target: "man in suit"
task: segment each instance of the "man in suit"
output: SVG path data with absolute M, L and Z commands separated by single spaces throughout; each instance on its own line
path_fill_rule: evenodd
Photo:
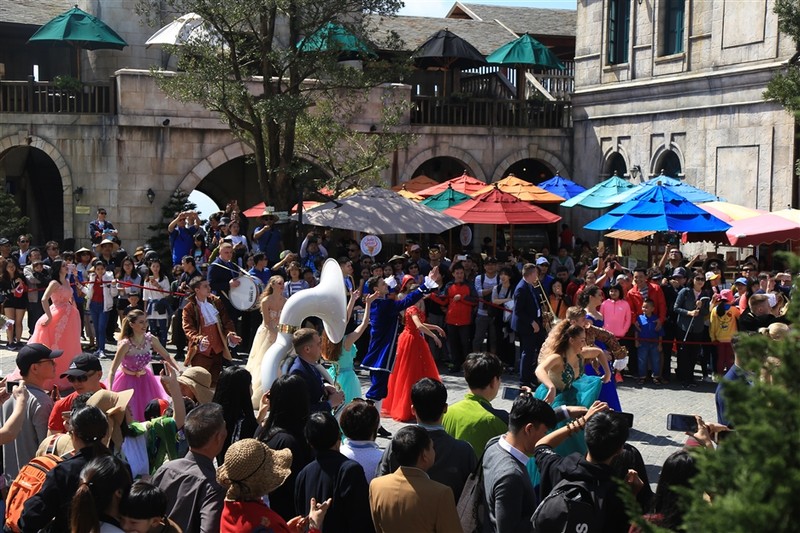
M 521 395 L 515 400 L 510 414 L 509 429 L 507 433 L 491 440 L 487 446 L 483 460 L 484 489 L 489 518 L 489 530 L 493 532 L 532 532 L 530 519 L 538 503 L 530 477 L 527 470 L 527 463 L 538 441 L 551 429 L 556 426 L 556 414 L 548 404 L 526 393 Z
M 325 381 L 317 366 L 321 356 L 321 338 L 313 328 L 302 328 L 293 333 L 293 346 L 298 355 L 291 366 L 288 373 L 300 376 L 305 382 L 309 395 L 311 412 L 330 411 L 341 404 L 344 400 L 344 394 Z
M 435 462 L 435 453 L 432 441 L 427 431 L 419 426 L 407 426 L 397 432 L 391 443 L 392 452 L 400 466 L 394 473 L 373 479 L 370 485 L 370 505 L 376 532 L 462 532 L 452 491 L 447 486 L 430 479 L 426 472 Z
M 200 277 L 195 277 L 189 284 L 189 288 L 192 293 L 189 297 L 182 314 L 183 330 L 188 341 L 188 349 L 186 357 L 185 366 L 200 366 L 208 370 L 212 377 L 212 388 L 215 387 L 223 366 L 223 359 L 232 360 L 228 345 L 236 346 L 242 339 L 236 334 L 234 325 L 229 317 L 225 306 L 220 299 L 212 295 L 209 282 Z
M 519 335 L 521 352 L 520 373 L 520 385 L 525 386 L 533 385 L 535 368 L 536 368 L 539 351 L 546 337 L 542 316 L 542 310 L 539 293 L 539 271 L 536 265 L 529 263 L 523 266 L 523 277 L 515 289 L 513 297 L 514 305 L 511 322 L 511 328 Z

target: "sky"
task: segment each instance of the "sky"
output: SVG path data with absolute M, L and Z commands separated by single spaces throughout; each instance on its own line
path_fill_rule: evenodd
M 455 0 L 404 0 L 405 7 L 400 10 L 398 14 L 410 16 L 443 17 L 455 3 Z M 576 9 L 576 0 L 462 0 L 462 3 L 470 4 L 514 6 L 566 9 Z

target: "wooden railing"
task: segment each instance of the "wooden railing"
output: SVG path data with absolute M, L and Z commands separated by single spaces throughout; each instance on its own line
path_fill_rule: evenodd
M 565 65 L 565 70 L 551 69 L 533 73 L 539 82 L 552 96 L 561 101 L 569 101 L 574 90 L 574 72 L 575 66 L 574 61 L 561 61 Z M 460 91 L 480 96 L 484 96 L 477 92 L 472 92 L 470 85 L 475 84 L 477 79 L 484 79 L 494 74 L 508 83 L 511 90 L 511 94 L 516 95 L 517 77 L 517 70 L 512 66 L 489 65 L 473 69 L 463 71 Z M 526 82 L 526 94 L 529 97 L 538 93 L 537 89 L 531 84 Z
M 27 81 L 0 81 L 0 113 L 58 113 L 81 114 L 112 114 L 116 112 L 115 99 L 115 88 L 111 82 L 83 82 L 81 90 L 71 90 L 57 87 L 49 82 L 35 82 L 32 77 Z
M 418 96 L 412 96 L 411 123 L 415 125 L 468 126 L 535 129 L 540 128 L 572 128 L 572 111 L 570 102 L 546 102 L 530 100 L 503 100 L 478 98 L 458 99 Z

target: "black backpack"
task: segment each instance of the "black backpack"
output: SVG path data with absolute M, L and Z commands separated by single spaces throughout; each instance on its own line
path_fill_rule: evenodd
M 466 481 L 460 497 L 457 503 L 457 511 L 464 533 L 481 533 L 484 529 L 489 520 L 484 483 L 483 467 L 482 465 L 484 454 L 482 454 L 474 471 L 470 473 Z
M 603 505 L 607 492 L 611 489 L 612 481 L 574 481 L 563 479 L 557 484 L 546 498 L 538 506 L 531 519 L 534 533 L 598 533 L 603 531 L 604 516 Z

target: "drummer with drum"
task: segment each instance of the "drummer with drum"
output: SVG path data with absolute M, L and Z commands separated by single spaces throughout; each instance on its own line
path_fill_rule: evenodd
M 232 262 L 234 251 L 233 243 L 228 242 L 223 242 L 219 248 L 219 255 L 209 266 L 207 277 L 212 294 L 213 294 L 221 299 L 230 318 L 235 322 L 241 314 L 232 304 L 229 295 L 230 291 L 237 288 L 240 284 L 238 278 L 240 274 L 239 266 Z

